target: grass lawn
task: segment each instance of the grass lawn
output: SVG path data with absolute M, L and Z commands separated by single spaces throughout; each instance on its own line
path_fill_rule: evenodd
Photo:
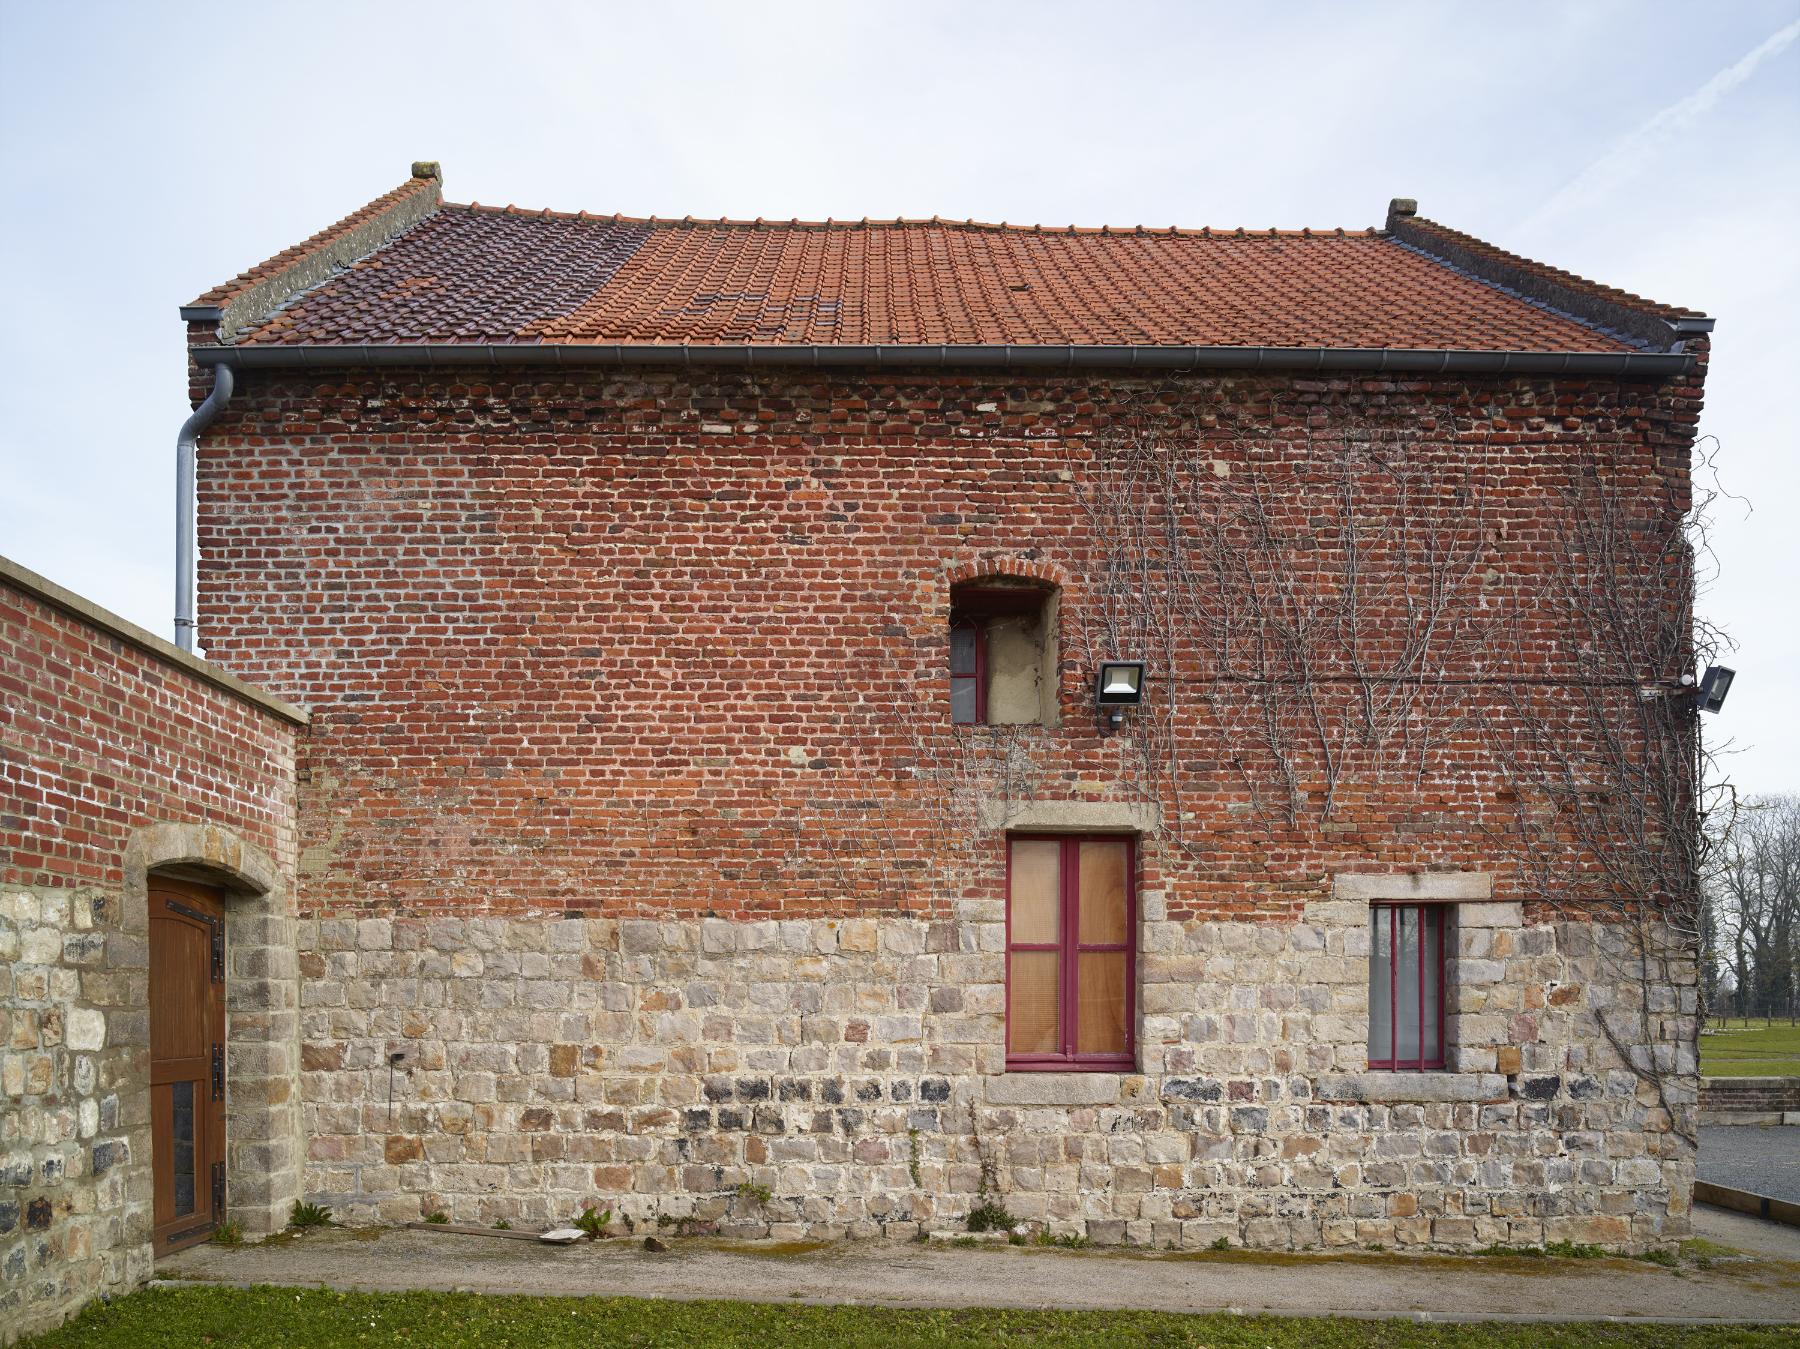
M 1699 1048 L 1702 1074 L 1710 1076 L 1800 1076 L 1800 1026 L 1791 1027 L 1779 1022 L 1765 1027 L 1753 1020 L 1747 1030 L 1741 1021 L 1725 1029 L 1716 1020 L 1700 1038 Z
M 104 1306 L 94 1305 L 66 1327 L 28 1343 L 35 1349 L 138 1349 L 145 1346 L 305 1346 L 310 1349 L 379 1345 L 479 1346 L 483 1349 L 555 1349 L 559 1346 L 741 1346 L 768 1349 L 879 1346 L 1187 1346 L 1197 1349 L 1410 1349 L 1416 1346 L 1450 1349 L 1534 1349 L 1657 1346 L 1697 1349 L 1731 1346 L 1800 1346 L 1800 1328 L 1695 1328 L 1600 1325 L 1417 1325 L 1413 1323 L 1126 1312 L 934 1311 L 599 1298 L 570 1299 L 440 1293 L 364 1294 L 261 1287 L 146 1290 Z

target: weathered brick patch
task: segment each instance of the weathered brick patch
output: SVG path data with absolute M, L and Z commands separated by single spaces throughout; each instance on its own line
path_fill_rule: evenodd
M 1693 1156 L 1650 1089 L 1603 1046 L 1592 1008 L 1627 1004 L 1588 925 L 1521 927 L 1515 904 L 1464 904 L 1451 969 L 1452 1072 L 1420 1075 L 1365 1072 L 1366 908 L 1353 900 L 1316 903 L 1292 926 L 1168 921 L 1146 895 L 1140 1074 L 1003 1074 L 1001 925 L 994 905 L 962 901 L 957 918 L 672 922 L 563 919 L 325 919 L 301 924 L 308 1192 L 353 1220 L 410 1221 L 439 1208 L 460 1221 L 546 1222 L 596 1200 L 639 1224 L 690 1218 L 737 1236 L 910 1236 L 921 1226 L 958 1226 L 977 1199 L 983 1155 L 997 1168 L 1002 1200 L 1015 1215 L 1096 1240 L 1192 1248 L 1220 1239 L 1272 1249 L 1361 1244 L 1454 1248 L 1563 1239 L 1644 1248 L 1686 1235 Z M 1675 990 L 1662 1026 L 1670 1055 L 1691 1011 L 1692 987 Z M 1679 1112 L 1692 1109 L 1691 1065 L 1671 1083 Z M 390 1109 L 388 1052 L 416 1055 L 395 1079 Z

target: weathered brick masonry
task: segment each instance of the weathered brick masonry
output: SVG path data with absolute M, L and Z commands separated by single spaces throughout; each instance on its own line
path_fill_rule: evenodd
M 985 1151 L 1012 1211 L 1107 1240 L 1453 1246 L 1566 1237 L 1640 1247 L 1683 1235 L 1693 1159 L 1668 1113 L 1692 1108 L 1692 984 L 1654 989 L 1654 1043 L 1629 1048 L 1669 1069 L 1664 1099 L 1624 1066 L 1593 1017 L 1638 995 L 1607 975 L 1608 928 L 1544 910 L 1517 888 L 1484 834 L 1500 779 L 1474 741 L 1451 738 L 1421 783 L 1347 782 L 1330 825 L 1252 812 L 1232 746 L 1190 698 L 1176 726 L 1178 792 L 1146 785 L 1133 732 L 1099 735 L 1088 681 L 1104 640 L 1089 585 L 1103 548 L 1077 498 L 1097 440 L 1131 417 L 1210 448 L 1222 476 L 1369 428 L 1406 429 L 1411 454 L 1434 466 L 1447 520 L 1473 481 L 1488 501 L 1493 603 L 1526 604 L 1536 583 L 1537 515 L 1584 462 L 1603 461 L 1654 517 L 1682 510 L 1700 381 L 1186 375 L 1170 382 L 923 373 L 449 375 L 400 368 L 339 374 L 240 372 L 240 394 L 205 442 L 201 468 L 201 613 L 208 652 L 233 671 L 315 709 L 299 768 L 301 1025 L 308 1189 L 352 1216 L 550 1219 L 597 1198 L 638 1220 L 697 1217 L 744 1231 L 902 1233 L 957 1217 L 974 1203 Z M 1076 827 L 1142 828 L 1137 1073 L 1072 1075 L 1003 1073 L 1003 830 L 1073 820 Z M 1032 576 L 1060 586 L 1059 726 L 951 728 L 943 698 L 950 585 L 986 575 Z M 1368 900 L 1453 900 L 1449 1072 L 1367 1073 Z M 1214 677 L 1191 650 L 1156 677 L 1192 691 Z M 1528 630 L 1533 672 L 1567 655 L 1557 630 Z M 413 1049 L 390 1113 L 387 1055 Z
M 229 1212 L 251 1232 L 277 1229 L 297 1188 L 296 1016 L 291 899 L 295 850 L 293 784 L 295 732 L 302 715 L 9 563 L 0 562 L 0 1029 L 0 1079 L 0 1321 L 7 1339 L 56 1322 L 95 1293 L 126 1290 L 148 1277 L 151 1264 L 146 877 L 153 869 L 212 879 L 236 892 L 228 911 L 231 960 L 227 1055 L 231 1157 Z

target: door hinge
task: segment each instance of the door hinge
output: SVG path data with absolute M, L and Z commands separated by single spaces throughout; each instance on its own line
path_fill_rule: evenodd
M 171 899 L 166 901 L 168 909 L 208 925 L 211 941 L 211 982 L 223 983 L 225 975 L 225 935 L 223 920 Z
M 214 1044 L 212 1048 L 212 1099 L 221 1102 L 224 1098 L 225 1074 L 224 1051 L 222 1044 Z
M 226 1183 L 225 1162 L 219 1161 L 212 1164 L 212 1212 L 215 1222 L 223 1221 Z

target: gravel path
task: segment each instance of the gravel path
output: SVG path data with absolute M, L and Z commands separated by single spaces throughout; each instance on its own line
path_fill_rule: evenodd
M 1189 1312 L 1220 1310 L 1434 1320 L 1495 1319 L 1630 1319 L 1800 1321 L 1800 1263 L 1748 1258 L 1717 1262 L 1711 1269 L 1666 1269 L 1636 1261 L 1404 1256 L 1360 1252 L 1334 1256 L 1181 1255 L 988 1247 L 963 1250 L 875 1242 L 842 1243 L 818 1249 L 676 1240 L 667 1254 L 647 1253 L 636 1241 L 616 1240 L 553 1250 L 520 1241 L 409 1230 L 363 1234 L 339 1229 L 310 1234 L 279 1244 L 226 1249 L 203 1245 L 158 1262 L 157 1278 L 377 1290 L 432 1289 L 548 1295 L 599 1295 L 873 1304 L 916 1307 L 1127 1308 Z
M 1697 1174 L 1700 1180 L 1800 1204 L 1800 1126 L 1746 1126 L 1706 1125 L 1702 1130 Z

